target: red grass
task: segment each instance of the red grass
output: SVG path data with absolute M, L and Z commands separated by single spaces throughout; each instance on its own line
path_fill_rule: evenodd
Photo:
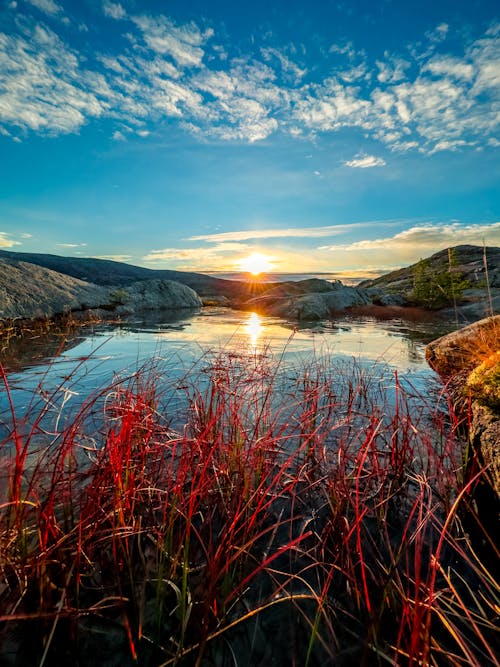
M 261 361 L 221 354 L 197 377 L 180 383 L 176 393 L 185 396 L 183 413 L 163 402 L 161 376 L 147 369 L 90 397 L 68 424 L 55 413 L 52 433 L 47 430 L 48 407 L 19 419 L 11 404 L 11 433 L 1 444 L 1 475 L 7 494 L 0 507 L 0 587 L 1 657 L 8 664 L 74 664 L 91 665 L 99 654 L 101 664 L 238 664 L 243 655 L 245 664 L 480 665 L 495 664 L 495 623 L 500 595 L 493 575 L 479 560 L 458 519 L 471 482 L 462 487 L 458 427 L 441 396 L 434 407 L 394 376 L 393 388 L 386 390 L 360 366 L 334 367 L 321 360 L 282 375 Z M 8 377 L 3 373 L 4 391 L 9 392 Z M 9 661 L 8 646 L 18 657 Z M 30 635 L 29 643 L 15 638 Z

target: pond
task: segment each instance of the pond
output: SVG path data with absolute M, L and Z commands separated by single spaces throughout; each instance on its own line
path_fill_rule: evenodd
M 425 391 L 426 383 L 435 376 L 425 362 L 425 344 L 455 327 L 453 323 L 440 320 L 414 321 L 400 319 L 378 320 L 373 317 L 345 316 L 335 320 L 299 325 L 276 318 L 222 308 L 207 308 L 197 313 L 158 313 L 146 319 L 134 319 L 118 324 L 103 324 L 81 328 L 62 345 L 60 337 L 40 337 L 25 341 L 25 349 L 7 363 L 10 394 L 18 418 L 29 412 L 34 412 L 47 400 L 75 409 L 91 394 L 108 385 L 119 377 L 125 377 L 146 365 L 160 367 L 163 380 L 177 383 L 183 378 L 196 375 L 220 353 L 239 357 L 252 364 L 258 359 L 277 365 L 283 370 L 305 365 L 312 360 L 341 364 L 346 368 L 355 363 L 369 369 L 380 378 L 389 377 L 397 371 L 398 375 L 420 391 Z M 0 419 L 4 432 L 11 420 L 8 395 L 3 386 L 0 392 Z

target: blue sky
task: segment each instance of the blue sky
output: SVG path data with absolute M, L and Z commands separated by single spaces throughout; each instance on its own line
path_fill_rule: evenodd
M 0 247 L 19 251 L 115 258 L 150 267 L 208 271 L 237 269 L 246 256 L 257 251 L 269 257 L 275 271 L 360 274 L 399 267 L 452 244 L 466 243 L 500 245 L 499 149 L 500 145 L 500 18 L 497 3 L 485 0 L 355 1 L 286 0 L 271 2 L 99 0 L 0 0 Z

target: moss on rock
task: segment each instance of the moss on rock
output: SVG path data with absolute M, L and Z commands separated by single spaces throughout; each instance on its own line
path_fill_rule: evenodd
M 500 350 L 491 355 L 471 372 L 467 380 L 466 389 L 471 392 L 472 397 L 480 403 L 494 410 L 500 410 Z

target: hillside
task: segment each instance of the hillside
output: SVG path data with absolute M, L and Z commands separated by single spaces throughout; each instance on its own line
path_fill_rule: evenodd
M 485 280 L 485 270 L 483 260 L 483 248 L 479 246 L 465 245 L 454 246 L 458 264 L 455 268 L 471 283 L 471 287 L 482 285 Z M 358 286 L 367 288 L 378 287 L 400 293 L 409 293 L 413 288 L 414 273 L 417 263 L 386 274 L 375 279 L 362 281 Z M 486 253 L 489 283 L 491 287 L 500 288 L 500 247 L 486 247 Z M 448 248 L 434 254 L 427 259 L 430 270 L 437 273 L 449 270 Z
M 191 288 L 178 282 L 161 279 L 144 280 L 122 286 L 103 286 L 81 280 L 34 264 L 7 258 L 0 258 L 0 319 L 15 319 L 50 318 L 54 316 L 72 311 L 103 309 L 119 315 L 128 315 L 137 312 L 166 309 L 200 308 L 202 304 L 198 296 Z
M 170 270 L 155 270 L 115 261 L 101 259 L 77 257 L 66 257 L 49 254 L 28 253 L 0 250 L 0 259 L 11 259 L 25 262 L 46 268 L 80 280 L 104 286 L 118 285 L 125 286 L 141 280 L 159 279 L 177 281 L 192 288 L 201 296 L 213 296 L 224 295 L 231 299 L 243 299 L 249 297 L 249 288 L 246 283 L 213 277 L 199 273 Z

